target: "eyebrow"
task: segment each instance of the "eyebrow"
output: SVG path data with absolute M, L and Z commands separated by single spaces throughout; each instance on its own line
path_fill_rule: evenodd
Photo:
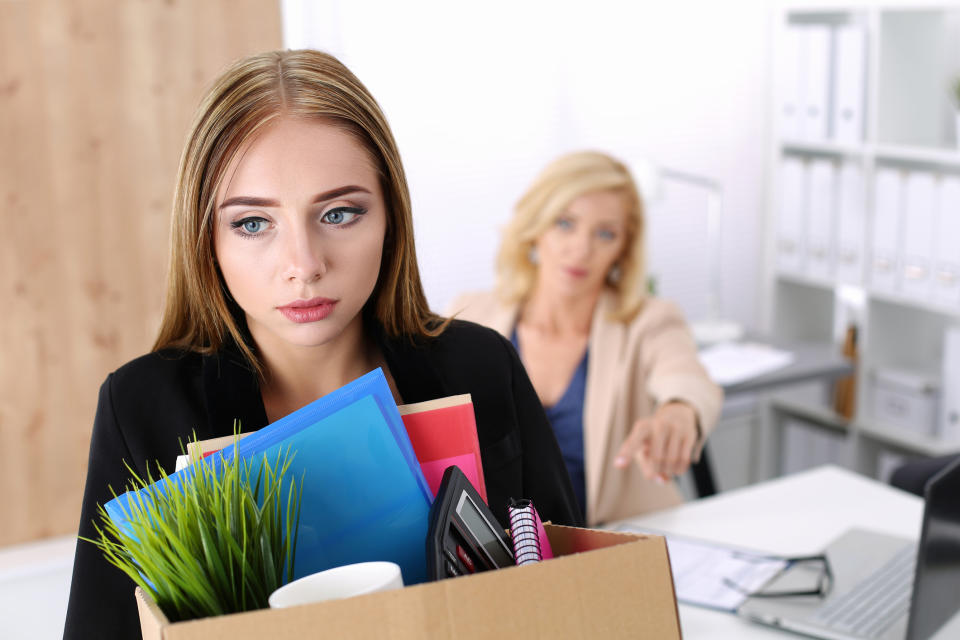
M 273 199 L 244 196 L 238 196 L 226 199 L 219 207 L 219 209 L 238 205 L 258 207 L 276 207 L 281 206 L 279 202 Z M 313 199 L 312 204 L 323 202 L 349 194 L 354 193 L 372 193 L 367 189 L 357 185 L 348 185 L 330 190 L 319 194 Z

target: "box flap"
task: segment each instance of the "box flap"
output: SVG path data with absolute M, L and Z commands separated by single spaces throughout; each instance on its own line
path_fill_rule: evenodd
M 169 620 L 154 600 L 148 595 L 138 586 L 135 590 L 135 596 L 141 623 L 142 640 L 162 640 L 162 631 L 163 627 L 169 625 Z

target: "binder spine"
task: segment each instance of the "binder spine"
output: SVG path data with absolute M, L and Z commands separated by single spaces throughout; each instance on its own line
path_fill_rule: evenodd
M 542 559 L 542 553 L 537 524 L 538 517 L 531 501 L 523 499 L 511 502 L 508 508 L 510 523 L 510 531 L 516 566 L 538 562 Z

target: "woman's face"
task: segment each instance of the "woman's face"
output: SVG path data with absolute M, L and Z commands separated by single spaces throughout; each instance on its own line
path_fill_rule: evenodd
M 627 202 L 620 192 L 605 190 L 584 194 L 573 200 L 536 242 L 538 258 L 537 286 L 543 291 L 566 298 L 593 295 L 601 289 L 612 267 L 623 254 L 627 237 Z
M 271 124 L 232 160 L 217 198 L 213 237 L 215 254 L 230 294 L 244 311 L 251 334 L 260 349 L 322 346 L 336 340 L 348 327 L 361 327 L 360 311 L 374 289 L 380 268 L 386 225 L 386 211 L 377 173 L 366 150 L 345 132 L 322 121 L 284 117 Z

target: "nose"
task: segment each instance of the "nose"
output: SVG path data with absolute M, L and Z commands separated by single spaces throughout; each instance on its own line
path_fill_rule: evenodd
M 570 235 L 568 248 L 573 257 L 579 259 L 585 259 L 589 258 L 593 247 L 592 238 L 589 232 L 582 229 L 578 229 Z
M 283 273 L 284 279 L 292 282 L 297 281 L 305 283 L 312 283 L 323 277 L 328 271 L 321 240 L 304 228 L 291 230 L 285 242 L 285 265 Z

